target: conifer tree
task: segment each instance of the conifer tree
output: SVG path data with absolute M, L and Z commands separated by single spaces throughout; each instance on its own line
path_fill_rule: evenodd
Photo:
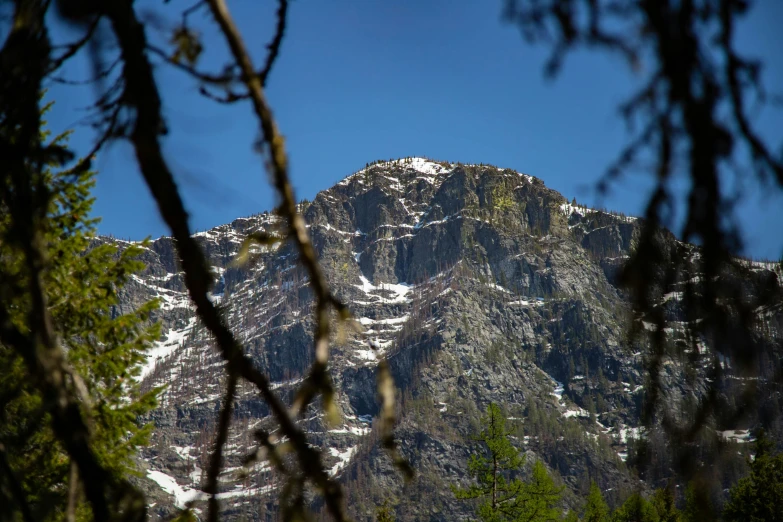
M 562 510 L 557 507 L 561 499 L 563 488 L 557 487 L 541 461 L 536 461 L 533 467 L 532 479 L 529 483 L 524 483 L 521 492 L 511 504 L 511 509 L 504 510 L 512 515 L 511 521 L 544 522 L 560 520 Z M 504 511 L 503 506 L 500 511 Z
M 654 494 L 652 499 L 652 503 L 658 515 L 661 522 L 679 522 L 683 521 L 681 512 L 676 508 L 676 500 L 674 494 L 673 485 L 670 483 L 667 487 L 657 489 Z
M 43 283 L 54 328 L 73 372 L 72 379 L 80 381 L 91 403 L 81 406 L 92 420 L 93 448 L 101 465 L 116 477 L 124 477 L 134 471 L 133 457 L 139 447 L 147 443 L 152 425 L 142 425 L 137 419 L 154 407 L 159 388 L 142 394 L 138 380 L 145 351 L 158 336 L 158 326 L 145 326 L 157 304 L 151 301 L 132 313 L 117 313 L 118 291 L 131 275 L 144 267 L 137 258 L 142 249 L 133 246 L 120 252 L 112 245 L 95 243 L 97 219 L 89 217 L 93 201 L 90 192 L 95 183 L 94 174 L 84 167 L 87 163 L 80 161 L 71 169 L 60 170 L 62 160 L 53 159 L 38 172 L 31 170 L 30 176 L 42 178 L 50 194 L 49 210 L 42 223 L 48 261 L 43 274 Z M 15 350 L 0 344 L 0 447 L 2 459 L 0 473 L 0 520 L 13 520 L 27 512 L 36 520 L 62 519 L 67 511 L 78 519 L 91 518 L 80 490 L 78 473 L 52 429 L 47 405 L 39 389 L 33 385 L 27 366 Z M 22 287 L 28 277 L 27 268 L 10 242 L 4 241 L 11 217 L 0 209 L 0 272 Z M 20 291 L 3 304 L 19 327 L 23 329 L 30 304 L 28 295 Z M 53 138 L 52 144 L 63 144 L 69 132 Z M 49 133 L 41 130 L 42 141 L 48 139 Z
M 639 493 L 634 493 L 614 512 L 611 518 L 612 522 L 659 522 L 659 516 L 654 506 Z
M 610 513 L 609 508 L 602 495 L 600 490 L 595 482 L 591 482 L 590 490 L 587 497 L 582 520 L 585 522 L 608 522 Z
M 774 445 L 761 430 L 754 445 L 755 457 L 749 464 L 750 468 L 750 474 L 739 481 L 730 491 L 730 497 L 724 508 L 723 517 L 726 522 L 744 521 L 755 522 L 783 522 L 783 453 L 772 454 Z
M 507 426 L 506 420 L 499 407 L 492 403 L 488 406 L 486 415 L 482 419 L 483 430 L 472 438 L 485 446 L 482 453 L 471 455 L 468 465 L 468 472 L 476 482 L 465 488 L 451 487 L 456 497 L 463 500 L 480 499 L 477 511 L 481 520 L 485 522 L 524 521 L 530 522 L 559 520 L 561 511 L 556 506 L 560 501 L 562 489 L 556 486 L 541 462 L 537 461 L 533 466 L 532 481 L 525 483 L 518 476 L 524 463 L 524 458 L 508 439 L 512 432 Z
M 482 418 L 482 423 L 485 427 L 479 434 L 472 437 L 476 441 L 483 443 L 486 447 L 484 454 L 472 454 L 468 464 L 468 473 L 476 481 L 467 488 L 452 487 L 457 499 L 484 499 L 478 511 L 484 520 L 492 520 L 488 515 L 498 511 L 498 506 L 517 496 L 519 487 L 518 480 L 508 480 L 510 472 L 519 470 L 524 463 L 524 459 L 519 452 L 510 442 L 508 437 L 512 432 L 506 427 L 506 420 L 497 404 L 491 403 L 487 408 L 486 416 Z
M 688 484 L 685 494 L 685 505 L 682 514 L 682 519 L 686 522 L 700 522 L 704 520 L 710 520 L 715 518 L 709 498 L 707 494 L 708 490 L 703 483 L 699 483 L 696 479 Z
M 394 522 L 395 519 L 393 510 L 387 499 L 383 504 L 376 509 L 376 522 Z

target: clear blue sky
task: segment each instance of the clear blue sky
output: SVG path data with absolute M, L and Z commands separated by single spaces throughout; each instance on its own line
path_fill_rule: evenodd
M 296 0 L 291 3 L 288 28 L 279 59 L 270 79 L 267 93 L 289 149 L 292 176 L 299 198 L 310 198 L 374 159 L 421 155 L 453 161 L 489 163 L 535 175 L 570 199 L 640 215 L 651 180 L 640 174 L 615 184 L 610 196 L 599 200 L 593 186 L 626 140 L 625 128 L 615 108 L 634 88 L 634 80 L 619 60 L 585 52 L 570 56 L 556 81 L 544 80 L 541 70 L 547 50 L 525 45 L 516 27 L 501 21 L 502 1 L 454 0 L 333 0 Z M 201 98 L 194 83 L 179 72 L 163 66 L 156 71 L 164 94 L 165 114 L 171 130 L 164 147 L 184 194 L 193 230 L 202 230 L 273 207 L 275 199 L 259 158 L 251 149 L 258 129 L 247 105 L 222 106 Z M 143 182 L 128 144 L 114 143 L 98 160 L 99 175 L 95 213 L 103 218 L 99 232 L 136 239 L 167 234 Z M 740 211 L 749 254 L 778 259 L 783 251 L 783 197 L 748 185 L 748 202 Z M 772 87 L 783 87 L 783 32 L 783 2 L 761 0 L 754 16 L 740 29 L 743 45 L 767 61 L 766 83 Z M 274 23 L 274 1 L 235 0 L 231 6 L 257 62 L 261 64 Z M 95 92 L 86 87 L 52 86 L 48 96 L 58 102 L 48 122 L 56 131 L 78 124 Z M 204 14 L 193 19 L 203 29 L 207 49 L 202 66 L 218 65 L 225 46 Z M 783 143 L 783 113 L 767 110 L 754 120 L 774 144 Z M 79 126 L 71 144 L 79 153 L 88 150 L 93 136 L 89 128 Z M 65 72 L 72 79 L 87 74 L 86 56 L 68 66 Z M 54 36 L 66 39 L 69 31 L 60 28 Z M 178 19 L 173 9 L 168 22 L 171 28 Z M 184 2 L 176 1 L 167 5 L 180 10 Z M 159 10 L 161 1 L 148 4 Z

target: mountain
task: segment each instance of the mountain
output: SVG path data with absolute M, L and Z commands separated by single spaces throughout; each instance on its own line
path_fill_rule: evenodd
M 671 472 L 661 434 L 642 430 L 639 411 L 645 394 L 644 344 L 627 337 L 632 325 L 650 328 L 644 317 L 635 317 L 616 274 L 641 234 L 641 220 L 572 203 L 538 179 L 509 169 L 408 158 L 371 164 L 300 205 L 326 275 L 338 298 L 344 301 L 379 349 L 377 353 L 351 328 L 339 328 L 333 339 L 330 368 L 344 422 L 329 427 L 315 405 L 300 420 L 312 443 L 322 448 L 330 471 L 345 483 L 350 513 L 359 520 L 372 520 L 375 507 L 389 498 L 399 520 L 468 520 L 474 506 L 454 500 L 449 484 L 465 483 L 468 457 L 476 448 L 470 437 L 489 402 L 500 403 L 517 429 L 515 441 L 526 453 L 528 466 L 540 459 L 566 488 L 565 505 L 576 507 L 594 479 L 613 503 L 631 490 L 656 488 Z M 149 418 L 157 425 L 152 444 L 141 456 L 142 486 L 150 498 L 153 517 L 166 517 L 199 494 L 221 401 L 223 364 L 189 303 L 171 237 L 152 241 L 142 256 L 147 268 L 124 288 L 119 312 L 131 309 L 156 296 L 162 305 L 154 320 L 162 322 L 164 335 L 151 354 L 143 376 L 144 387 L 167 385 L 160 406 Z M 255 249 L 254 263 L 242 267 L 233 263 L 246 234 L 256 231 L 276 232 L 282 223 L 275 214 L 266 212 L 195 234 L 213 267 L 216 283 L 212 293 L 249 355 L 268 374 L 278 392 L 289 401 L 312 361 L 312 294 L 291 242 Z M 243 473 L 242 458 L 254 450 L 253 430 L 271 425 L 267 406 L 249 386 L 240 385 L 220 496 L 226 520 L 266 520 L 274 513 L 281 480 L 264 462 Z M 375 375 L 379 353 L 389 361 L 398 391 L 398 422 L 395 433 L 402 452 L 418 473 L 407 485 L 378 444 Z M 687 404 L 704 393 L 702 366 L 713 356 L 707 347 L 694 354 L 697 379 L 686 379 L 684 366 L 671 362 L 662 369 L 676 408 L 688 415 Z M 675 341 L 687 337 L 681 304 L 685 279 L 660 289 L 660 304 L 673 322 L 666 333 Z M 779 267 L 771 263 L 747 263 L 742 278 L 749 292 L 779 282 Z M 713 424 L 712 434 L 741 453 L 757 418 L 732 425 Z M 641 473 L 631 464 L 638 439 L 656 441 L 660 450 L 652 468 Z M 766 339 L 779 346 L 783 312 L 778 306 L 763 308 Z M 661 231 L 667 251 L 698 255 L 698 250 Z M 777 408 L 778 394 L 764 404 Z M 740 387 L 745 376 L 733 376 Z M 729 361 L 724 372 L 733 377 Z

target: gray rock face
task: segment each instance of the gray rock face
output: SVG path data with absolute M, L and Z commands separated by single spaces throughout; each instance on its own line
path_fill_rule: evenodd
M 378 164 L 360 170 L 302 207 L 328 281 L 390 362 L 397 387 L 400 416 L 396 433 L 403 453 L 417 469 L 417 479 L 405 485 L 377 442 L 375 380 L 377 357 L 349 327 L 337 326 L 329 363 L 344 421 L 338 426 L 328 426 L 315 406 L 300 421 L 314 444 L 322 448 L 328 468 L 345 482 L 350 512 L 359 520 L 373 520 L 374 507 L 388 497 L 395 506 L 398 520 L 468 520 L 474 507 L 454 500 L 448 485 L 467 481 L 467 459 L 476 448 L 469 439 L 489 401 L 503 405 L 529 464 L 540 458 L 566 487 L 566 505 L 575 506 L 593 479 L 613 498 L 639 484 L 626 464 L 629 437 L 640 435 L 639 407 L 644 389 L 642 354 L 626 342 L 631 316 L 627 299 L 617 286 L 617 270 L 639 237 L 640 223 L 633 218 L 573 206 L 537 179 L 507 169 L 441 163 L 416 158 Z M 144 374 L 144 386 L 167 385 L 160 407 L 150 417 L 157 424 L 152 446 L 142 454 L 143 484 L 152 501 L 151 514 L 163 517 L 199 494 L 221 399 L 223 365 L 190 306 L 171 239 L 161 237 L 144 250 L 145 272 L 131 281 L 123 294 L 122 308 L 130 309 L 155 296 L 161 300 L 160 320 L 164 331 Z M 312 361 L 312 295 L 291 243 L 257 249 L 258 261 L 251 268 L 231 265 L 245 234 L 261 229 L 273 232 L 280 224 L 276 216 L 264 212 L 196 235 L 214 268 L 216 282 L 213 292 L 246 350 L 288 401 Z M 281 480 L 265 463 L 243 472 L 241 458 L 254 450 L 253 428 L 271 426 L 268 408 L 249 386 L 241 385 L 222 480 L 224 519 L 271 519 Z M 673 368 L 670 381 L 686 395 L 696 393 Z M 780 308 L 765 311 L 774 332 L 780 332 Z M 758 266 L 758 277 L 776 277 L 771 266 Z M 677 302 L 666 303 L 678 317 Z

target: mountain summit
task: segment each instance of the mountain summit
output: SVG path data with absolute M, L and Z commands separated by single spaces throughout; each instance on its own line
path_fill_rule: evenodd
M 473 506 L 456 501 L 448 485 L 465 483 L 468 457 L 475 448 L 470 437 L 488 403 L 500 404 L 517 431 L 515 442 L 528 456 L 527 461 L 541 460 L 566 488 L 566 503 L 573 506 L 595 480 L 611 500 L 639 487 L 631 467 L 635 440 L 647 437 L 638 415 L 645 383 L 642 351 L 629 345 L 627 333 L 634 320 L 626 294 L 617 286 L 617 272 L 641 233 L 640 220 L 571 203 L 536 178 L 509 169 L 407 158 L 370 164 L 301 206 L 325 273 L 338 298 L 347 304 L 378 350 L 371 350 L 361 336 L 346 328 L 336 331 L 329 363 L 343 420 L 340 426 L 327 425 L 315 406 L 300 421 L 314 444 L 321 446 L 331 472 L 345 482 L 350 511 L 359 520 L 373 519 L 374 507 L 391 498 L 399 520 L 468 520 Z M 162 302 L 157 317 L 164 331 L 143 373 L 144 386 L 167 385 L 161 404 L 151 417 L 156 426 L 153 445 L 142 454 L 143 484 L 159 517 L 199 497 L 219 408 L 223 365 L 189 303 L 170 237 L 153 241 L 142 257 L 148 268 L 125 288 L 121 306 L 132 308 L 154 296 Z M 213 299 L 219 301 L 244 347 L 288 401 L 312 361 L 312 294 L 293 245 L 286 243 L 255 249 L 255 263 L 241 268 L 232 263 L 246 234 L 260 230 L 273 232 L 282 224 L 275 214 L 262 213 L 196 234 L 216 274 Z M 268 408 L 250 388 L 240 387 L 220 495 L 227 519 L 265 519 L 273 513 L 280 480 L 266 463 L 243 472 L 242 458 L 254 450 L 253 428 L 271 428 Z M 374 417 L 377 413 L 375 374 L 379 355 L 388 358 L 398 390 L 399 418 L 396 434 L 402 452 L 417 471 L 415 482 L 406 485 L 378 443 Z M 682 369 L 673 365 L 664 369 L 684 396 L 698 394 L 699 387 L 682 379 Z M 716 426 L 725 442 L 740 444 L 748 438 L 747 426 Z M 665 289 L 661 304 L 676 319 L 682 295 L 676 287 Z M 749 284 L 775 274 L 773 264 L 748 265 Z M 692 248 L 667 235 L 672 248 Z M 780 325 L 781 310 L 764 311 Z M 670 336 L 686 335 L 674 327 Z

